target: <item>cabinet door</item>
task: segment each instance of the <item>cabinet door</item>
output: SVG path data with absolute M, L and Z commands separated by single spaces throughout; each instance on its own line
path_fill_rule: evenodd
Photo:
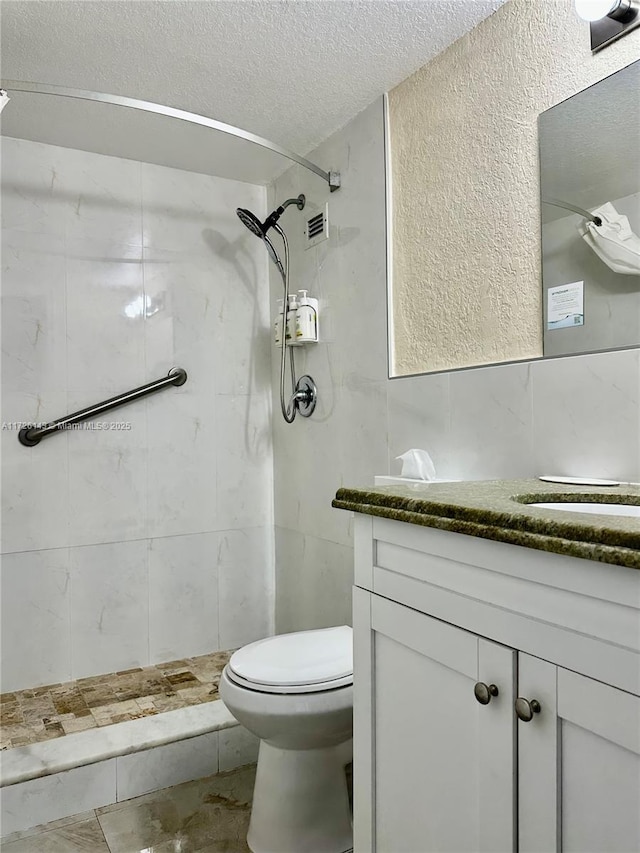
M 515 814 L 514 765 L 515 726 L 513 713 L 515 653 L 510 649 L 380 597 L 356 589 L 354 613 L 355 644 L 354 753 L 355 824 L 354 841 L 356 853 L 464 853 L 513 851 Z M 498 694 L 483 706 L 473 694 L 477 682 L 498 686 Z
M 634 853 L 640 850 L 640 698 L 532 657 L 519 654 L 519 695 L 529 701 L 536 699 L 541 709 L 527 722 L 519 722 L 519 829 L 520 853 Z

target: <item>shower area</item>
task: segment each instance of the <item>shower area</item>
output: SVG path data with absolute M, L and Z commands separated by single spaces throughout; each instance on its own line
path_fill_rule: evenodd
M 306 170 L 308 162 L 250 134 L 178 110 L 92 93 L 55 92 L 55 87 L 4 83 L 10 98 L 2 116 L 2 602 L 3 834 L 253 760 L 257 744 L 232 719 L 216 695 L 219 676 L 231 650 L 274 632 L 274 545 L 271 335 L 269 264 L 275 260 L 286 286 L 289 260 L 272 244 L 284 235 L 277 221 L 287 205 L 267 217 L 267 182 L 293 158 Z M 311 413 L 312 381 L 296 378 L 291 347 L 278 352 L 284 419 Z M 92 414 L 81 410 L 129 393 L 141 388 L 136 400 Z M 340 178 L 308 163 L 327 189 Z M 79 411 L 78 423 L 46 426 Z M 78 129 L 70 146 L 69 128 Z

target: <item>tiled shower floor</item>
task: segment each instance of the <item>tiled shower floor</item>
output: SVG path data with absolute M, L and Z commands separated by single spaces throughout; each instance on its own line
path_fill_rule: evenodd
M 57 684 L 0 695 L 1 750 L 16 747 L 60 737 L 64 735 L 157 714 L 218 699 L 218 685 L 222 671 L 232 652 L 220 651 L 211 654 Z

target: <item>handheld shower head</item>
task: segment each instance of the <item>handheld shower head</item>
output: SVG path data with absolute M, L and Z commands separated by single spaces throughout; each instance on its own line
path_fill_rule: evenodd
M 244 225 L 254 234 L 264 240 L 269 230 L 274 227 L 288 206 L 295 204 L 300 211 L 304 208 L 306 200 L 304 194 L 300 194 L 297 198 L 291 198 L 286 201 L 269 215 L 263 223 L 249 210 L 241 208 L 237 208 L 236 213 Z
M 237 208 L 236 212 L 242 223 L 254 234 L 262 239 L 264 239 L 266 235 L 262 225 L 258 218 L 249 210 L 241 208 Z

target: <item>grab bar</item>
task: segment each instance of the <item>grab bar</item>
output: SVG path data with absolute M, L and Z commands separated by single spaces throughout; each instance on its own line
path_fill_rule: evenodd
M 187 374 L 185 370 L 176 366 L 169 371 L 168 376 L 111 398 L 103 402 L 75 412 L 63 418 L 51 422 L 41 427 L 23 427 L 19 432 L 18 437 L 21 444 L 28 447 L 32 447 L 36 445 L 44 438 L 77 423 L 94 418 L 103 413 L 136 400 L 167 387 L 168 385 L 181 386 L 187 381 Z

